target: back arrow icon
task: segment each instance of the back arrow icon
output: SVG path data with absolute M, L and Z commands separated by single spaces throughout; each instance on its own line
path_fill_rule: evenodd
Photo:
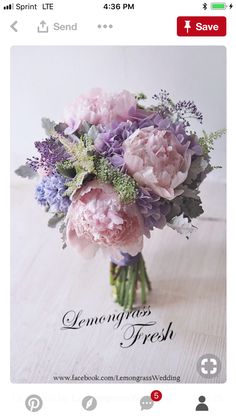
M 18 31 L 16 27 L 15 26 L 18 22 L 19 21 L 14 21 L 10 26 L 16 33 Z

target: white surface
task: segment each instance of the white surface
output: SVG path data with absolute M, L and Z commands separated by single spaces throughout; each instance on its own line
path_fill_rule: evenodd
M 198 224 L 199 229 L 189 242 L 169 229 L 154 233 L 153 238 L 146 243 L 144 253 L 153 287 L 151 298 L 152 315 L 149 319 L 158 321 L 163 328 L 172 320 L 177 337 L 172 343 L 137 345 L 135 351 L 119 349 L 120 334 L 106 325 L 73 331 L 61 331 L 61 318 L 66 311 L 83 309 L 85 318 L 112 312 L 118 309 L 111 299 L 108 277 L 108 263 L 100 254 L 88 264 L 71 250 L 61 251 L 58 233 L 47 228 L 47 216 L 33 199 L 33 184 L 13 176 L 12 223 L 12 381 L 17 382 L 53 382 L 53 375 L 92 374 L 145 375 L 158 372 L 181 376 L 181 381 L 204 382 L 196 371 L 195 364 L 199 356 L 205 353 L 213 352 L 225 362 L 225 279 L 224 170 L 219 170 L 210 175 L 203 188 L 203 199 L 206 215 Z M 94 86 L 100 86 L 110 90 L 128 89 L 132 91 L 143 91 L 150 96 L 162 87 L 167 88 L 175 99 L 194 99 L 206 116 L 204 130 L 215 130 L 225 126 L 225 48 L 208 48 L 123 47 L 81 48 L 77 47 L 61 48 L 34 48 L 24 47 L 12 49 L 12 171 L 34 152 L 33 141 L 42 138 L 43 132 L 40 127 L 40 117 L 47 116 L 56 120 L 61 119 L 63 107 L 78 94 Z M 224 139 L 217 142 L 213 163 L 224 165 L 225 157 Z M 225 381 L 224 367 L 222 373 L 215 381 Z M 142 67 L 140 70 L 140 56 L 142 56 Z

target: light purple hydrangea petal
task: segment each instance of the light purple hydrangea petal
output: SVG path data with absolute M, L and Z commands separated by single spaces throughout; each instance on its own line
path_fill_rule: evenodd
M 167 222 L 166 216 L 170 210 L 170 203 L 157 195 L 143 188 L 140 188 L 136 203 L 142 215 L 144 220 L 144 224 L 149 233 L 151 231 L 155 228 L 163 229 Z
M 49 206 L 51 212 L 59 213 L 61 212 L 66 214 L 69 206 L 71 202 L 69 198 L 63 195 L 66 189 L 65 183 L 66 179 L 58 174 L 54 174 L 51 176 L 45 176 L 36 188 L 36 192 L 35 196 L 38 203 L 44 206 Z

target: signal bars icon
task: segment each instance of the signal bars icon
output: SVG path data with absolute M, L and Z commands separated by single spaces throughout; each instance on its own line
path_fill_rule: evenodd
M 14 8 L 14 4 L 13 3 L 8 5 L 7 5 L 2 8 L 5 10 L 12 10 Z

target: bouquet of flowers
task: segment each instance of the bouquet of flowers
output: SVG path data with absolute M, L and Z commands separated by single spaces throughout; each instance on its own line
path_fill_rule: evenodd
M 144 236 L 150 238 L 151 230 L 169 227 L 189 237 L 194 228 L 191 221 L 203 213 L 199 191 L 199 186 L 213 167 L 210 163 L 210 154 L 215 139 L 223 134 L 224 129 L 208 135 L 204 130 L 202 136 L 198 137 L 190 128 L 190 119 L 195 118 L 202 124 L 203 116 L 192 101 L 181 101 L 174 103 L 167 92 L 163 90 L 153 96 L 153 105 L 144 107 L 146 98 L 144 94 L 134 95 L 126 91 L 111 95 L 99 89 L 94 89 L 87 95 L 82 95 L 66 110 L 64 121 L 59 123 L 43 118 L 42 123 L 47 135 L 45 139 L 34 142 L 39 156 L 28 159 L 25 165 L 16 170 L 17 175 L 30 178 L 36 175 L 40 178 L 35 194 L 36 199 L 52 216 L 47 224 L 52 228 L 59 223 L 64 248 L 68 243 L 87 258 L 92 258 L 100 247 L 110 258 L 110 281 L 116 301 L 125 309 L 132 310 L 138 292 L 144 305 L 147 300 L 147 294 L 151 287 L 142 253 Z

